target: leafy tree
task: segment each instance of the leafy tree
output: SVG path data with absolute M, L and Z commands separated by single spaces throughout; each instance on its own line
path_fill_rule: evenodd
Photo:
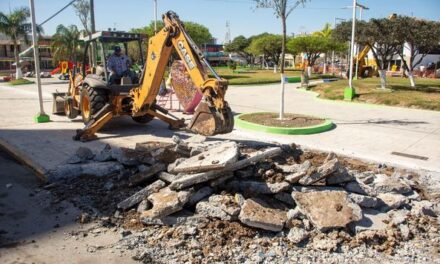
M 203 25 L 197 23 L 186 21 L 188 22 L 183 22 L 183 23 L 188 34 L 194 41 L 196 44 L 200 46 L 206 43 L 210 43 L 213 37 L 212 36 L 208 28 Z M 138 33 L 142 33 L 147 34 L 149 38 L 150 37 L 155 35 L 154 30 L 154 21 L 152 21 L 149 25 L 145 27 L 132 29 L 131 32 Z M 163 29 L 164 25 L 163 21 L 157 21 L 157 26 L 158 30 Z
M 53 36 L 52 40 L 52 44 L 53 58 L 54 62 L 58 62 L 62 60 L 77 61 L 80 49 L 79 46 L 81 43 L 79 40 L 81 33 L 75 25 L 71 25 L 67 27 L 61 24 L 56 27 L 56 32 Z
M 422 61 L 430 52 L 439 47 L 440 39 L 440 23 L 435 21 L 428 21 L 406 16 L 398 16 L 396 19 L 396 25 L 398 28 L 396 31 L 398 43 L 399 41 L 403 47 L 398 48 L 398 53 L 402 60 L 404 69 L 405 69 L 410 80 L 411 86 L 415 88 L 415 81 L 412 73 L 415 67 L 419 65 Z M 408 60 L 406 60 L 404 54 L 405 50 L 408 50 L 409 54 Z
M 394 19 L 389 19 L 385 18 L 377 19 L 372 18 L 369 22 L 357 22 L 356 28 L 357 28 L 355 41 L 359 44 L 369 46 L 376 61 L 381 79 L 381 87 L 386 88 L 386 70 L 394 55 L 398 54 L 399 50 L 402 46 L 401 40 L 399 40 L 397 30 L 399 29 L 398 22 Z M 349 40 L 351 34 L 349 28 L 351 28 L 351 22 L 347 21 L 339 24 L 336 28 L 333 36 L 338 39 L 342 39 Z
M 279 64 L 281 53 L 282 55 L 282 43 L 283 39 L 281 35 L 265 34 L 255 38 L 254 37 L 249 47 L 245 50 L 255 56 L 263 55 L 265 59 L 270 59 L 277 65 Z
M 21 7 L 13 10 L 10 14 L 6 14 L 0 11 L 0 32 L 1 32 L 10 37 L 13 43 L 16 68 L 16 79 L 22 78 L 22 74 L 20 66 L 19 55 L 18 40 L 23 39 L 27 43 L 29 43 L 28 34 L 30 34 L 32 31 L 31 23 L 28 22 L 28 18 L 30 17 L 30 13 L 29 9 L 25 7 Z M 37 27 L 37 32 L 42 32 L 42 27 Z
M 329 38 L 325 38 L 312 35 L 306 36 L 300 36 L 290 39 L 287 44 L 288 50 L 295 52 L 304 52 L 308 62 L 308 66 L 311 67 L 315 66 L 316 61 L 320 56 L 320 54 L 325 53 L 333 49 L 339 50 L 343 44 L 334 41 Z
M 225 51 L 228 52 L 234 52 L 238 54 L 242 57 L 246 58 L 247 61 L 252 61 L 252 54 L 251 54 L 245 51 L 249 46 L 251 42 L 250 39 L 247 38 L 241 35 L 233 39 L 233 41 L 225 46 Z
M 282 27 L 282 42 L 281 61 L 280 70 L 283 75 L 284 72 L 284 66 L 285 56 L 287 37 L 287 32 L 286 21 L 291 12 L 300 5 L 308 1 L 306 0 L 254 0 L 257 8 L 272 8 L 274 11 L 276 16 L 281 19 Z
M 316 36 L 328 39 L 330 39 L 332 34 L 332 30 L 331 25 L 330 23 L 326 23 L 321 31 L 314 32 L 313 35 Z M 328 52 L 324 53 L 324 66 L 323 71 L 324 75 L 326 73 L 327 63 L 327 53 Z

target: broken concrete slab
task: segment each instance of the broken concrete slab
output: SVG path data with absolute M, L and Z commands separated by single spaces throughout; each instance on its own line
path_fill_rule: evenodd
M 142 213 L 141 218 L 161 218 L 182 210 L 184 205 L 187 203 L 190 197 L 190 192 L 185 191 L 181 191 L 177 192 L 172 190 L 168 188 L 164 188 L 157 192 L 152 194 L 148 196 L 148 200 L 153 204 L 153 207 L 149 210 Z
M 274 195 L 274 198 L 290 206 L 295 206 L 295 202 L 292 197 L 290 193 L 283 192 L 279 192 Z
M 278 209 L 269 208 L 259 203 L 254 199 L 247 199 L 244 203 L 241 209 L 239 216 L 239 220 L 244 224 L 249 226 L 271 231 L 278 232 L 282 230 L 287 219 L 286 212 Z
M 142 172 L 138 172 L 138 173 L 133 175 L 129 178 L 130 184 L 135 185 L 137 185 L 143 182 L 144 182 L 152 177 L 156 174 L 165 170 L 166 170 L 166 165 L 162 163 L 156 163 L 148 168 L 147 170 Z
M 196 173 L 208 171 L 213 170 L 223 169 L 228 165 L 236 162 L 239 156 L 239 152 L 237 143 L 233 142 L 226 142 L 216 147 L 204 152 L 187 159 L 175 167 L 173 171 L 179 173 Z
M 416 216 L 429 216 L 436 217 L 436 213 L 434 209 L 434 205 L 429 201 L 425 200 L 421 201 L 413 201 L 412 204 L 411 214 L 415 215 Z
M 310 161 L 308 160 L 306 160 L 306 161 L 298 166 L 294 172 L 286 176 L 285 175 L 285 180 L 293 184 L 296 183 L 302 178 L 307 175 L 308 172 L 312 165 Z
M 325 180 L 327 185 L 334 185 L 349 182 L 355 180 L 355 177 L 349 173 L 347 169 L 346 168 L 341 166 L 341 167 L 337 168 L 339 169 L 331 175 L 326 178 Z
M 76 164 L 85 162 L 93 159 L 95 155 L 93 153 L 89 148 L 85 147 L 79 147 L 76 151 L 74 155 L 67 160 L 67 163 L 70 164 Z
M 105 145 L 105 146 L 94 158 L 95 161 L 102 162 L 114 160 L 113 156 L 112 155 L 112 149 L 110 145 L 108 144 Z
M 360 206 L 360 207 L 365 208 L 374 208 L 378 206 L 378 199 L 374 197 L 367 196 L 354 193 L 350 193 L 348 196 L 352 201 Z
M 237 186 L 241 192 L 245 193 L 254 194 L 275 194 L 281 192 L 286 191 L 290 188 L 290 184 L 286 182 L 274 183 L 261 182 L 253 181 L 234 181 L 230 183 L 230 185 L 235 186 Z
M 177 180 L 171 183 L 170 186 L 171 189 L 179 190 L 200 183 L 216 179 L 224 175 L 225 172 L 230 172 L 242 169 L 252 164 L 270 157 L 280 154 L 283 151 L 278 147 L 273 147 L 275 148 L 270 148 L 263 151 L 258 151 L 251 154 L 248 158 L 240 160 L 228 166 L 221 170 L 215 170 L 201 173 L 191 174 L 184 175 Z
M 358 221 L 353 222 L 349 224 L 349 228 L 350 228 L 352 232 L 357 233 L 368 230 L 381 231 L 385 231 L 389 228 L 388 227 L 389 216 L 385 213 L 376 210 L 370 209 L 367 209 L 363 210 L 362 218 Z
M 390 193 L 390 192 L 394 193 L 403 194 L 408 193 L 412 191 L 412 188 L 402 180 L 396 177 L 391 177 L 387 175 L 383 174 L 377 174 L 372 184 L 374 190 L 378 192 L 379 193 Z
M 299 182 L 302 185 L 310 185 L 315 183 L 329 176 L 338 170 L 340 166 L 339 160 L 335 158 L 325 163 L 319 167 L 318 168 L 315 172 L 305 176 L 300 179 Z
M 308 192 L 304 193 L 298 192 L 293 192 L 292 195 L 300 211 L 307 216 L 307 217 L 319 230 L 323 231 L 334 228 L 344 227 L 351 222 L 360 220 L 362 217 L 362 212 L 360 207 L 349 199 L 346 192 L 336 191 L 322 191 L 320 192 Z
M 379 198 L 382 203 L 389 209 L 397 209 L 403 205 L 407 202 L 407 198 L 403 195 L 402 194 L 390 193 L 381 193 L 379 194 L 378 194 L 377 198 Z
M 363 183 L 356 180 L 357 181 L 354 181 L 347 183 L 344 187 L 347 191 L 363 195 L 371 196 L 373 197 L 377 196 L 377 192 L 374 189 L 367 185 Z
M 305 230 L 301 228 L 296 227 L 292 227 L 289 231 L 288 236 L 287 234 L 287 239 L 291 242 L 295 244 L 296 244 L 300 243 L 306 239 L 310 236 L 308 232 Z
M 170 147 L 165 147 L 167 148 L 159 148 L 150 152 L 153 159 L 159 162 L 169 164 L 169 163 L 173 163 L 176 159 L 180 157 L 181 156 Z
M 307 192 L 326 191 L 341 191 L 345 192 L 345 189 L 341 187 L 327 186 L 292 186 L 292 192 Z
M 150 209 L 151 207 L 151 203 L 146 199 L 145 199 L 141 201 L 138 206 L 136 211 L 139 213 L 142 213 Z
M 150 195 L 158 191 L 166 186 L 165 182 L 161 181 L 162 180 L 157 180 L 131 196 L 124 200 L 119 203 L 118 202 L 117 208 L 120 209 L 126 210 L 130 208 L 139 203 Z
M 116 162 L 90 162 L 92 163 L 69 164 L 65 164 L 57 166 L 54 171 L 49 171 L 46 175 L 46 177 L 49 182 L 58 180 L 63 179 L 78 177 L 84 175 L 99 177 L 105 176 L 117 173 L 121 171 L 124 167 L 120 163 Z
M 158 178 L 168 183 L 170 183 L 178 179 L 180 177 L 177 175 L 168 173 L 164 171 L 158 173 Z
M 213 195 L 207 200 L 197 203 L 196 208 L 196 213 L 203 216 L 211 218 L 217 218 L 221 220 L 228 220 L 226 221 L 236 220 L 240 211 L 240 207 L 235 201 L 235 197 L 227 195 Z
M 191 196 L 188 203 L 191 207 L 192 206 L 196 204 L 200 201 L 209 196 L 213 193 L 213 189 L 212 188 L 208 186 L 205 186 L 203 187 L 191 194 Z
M 396 227 L 402 224 L 406 223 L 410 215 L 410 211 L 406 210 L 393 210 L 389 212 L 388 211 L 388 215 L 390 220 L 390 224 Z
M 118 161 L 120 163 L 126 166 L 136 166 L 141 164 L 141 161 L 145 154 L 136 150 L 127 148 L 119 148 L 115 149 L 112 149 L 112 157 Z
M 232 172 L 226 172 L 224 175 L 218 178 L 213 180 L 209 183 L 211 187 L 215 187 L 219 186 L 223 184 L 228 180 L 234 177 L 234 173 Z

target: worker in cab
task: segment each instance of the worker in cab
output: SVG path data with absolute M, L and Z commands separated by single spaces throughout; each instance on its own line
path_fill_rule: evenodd
M 114 52 L 108 59 L 107 66 L 107 70 L 110 74 L 109 79 L 109 84 L 120 84 L 121 78 L 124 77 L 128 77 L 132 79 L 133 81 L 133 74 L 130 70 L 131 62 L 128 56 L 124 54 L 119 46 L 115 46 L 114 48 Z

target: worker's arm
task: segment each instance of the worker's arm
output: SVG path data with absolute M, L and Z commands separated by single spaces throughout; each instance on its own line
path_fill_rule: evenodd
M 113 56 L 110 56 L 107 62 L 107 71 L 114 74 L 115 72 L 115 60 Z

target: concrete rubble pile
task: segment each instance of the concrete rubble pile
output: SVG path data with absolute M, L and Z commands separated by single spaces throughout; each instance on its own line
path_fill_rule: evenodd
M 144 226 L 166 226 L 178 228 L 184 226 L 189 235 L 197 233 L 197 224 L 218 221 L 238 223 L 244 227 L 265 232 L 275 232 L 281 234 L 292 244 L 330 252 L 337 251 L 342 244 L 347 243 L 354 247 L 363 244 L 369 244 L 383 251 L 415 236 L 421 229 L 416 225 L 423 219 L 435 219 L 438 213 L 438 206 L 422 198 L 415 188 L 416 182 L 411 174 L 396 171 L 389 175 L 375 171 L 358 171 L 344 166 L 343 160 L 332 153 L 318 161 L 309 159 L 298 160 L 295 153 L 301 150 L 294 146 L 263 146 L 251 147 L 231 141 L 211 141 L 200 135 L 184 140 L 174 135 L 173 142 L 149 142 L 137 144 L 135 149 L 113 149 L 108 146 L 96 155 L 86 148 L 80 148 L 67 164 L 62 165 L 48 175 L 48 179 L 57 180 L 69 178 L 84 174 L 100 177 L 114 173 L 120 181 L 125 181 L 130 193 L 123 193 L 114 210 L 119 217 L 130 212 L 136 215 L 138 223 Z M 111 190 L 116 183 L 106 183 L 105 188 Z

